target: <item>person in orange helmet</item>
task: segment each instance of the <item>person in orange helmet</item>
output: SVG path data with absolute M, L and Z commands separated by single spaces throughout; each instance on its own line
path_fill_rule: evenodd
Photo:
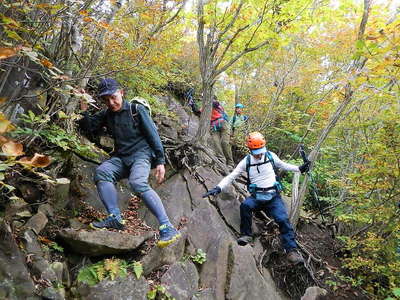
M 281 188 L 277 178 L 275 168 L 279 168 L 288 171 L 299 172 L 303 173 L 308 171 L 310 162 L 307 162 L 300 166 L 297 166 L 283 162 L 276 154 L 266 149 L 266 142 L 264 136 L 258 132 L 254 132 L 247 135 L 246 144 L 251 153 L 242 159 L 233 171 L 219 182 L 216 187 L 208 191 L 203 197 L 219 194 L 225 188 L 237 177 L 243 172 L 247 172 L 247 187 L 250 194 L 240 206 L 240 210 L 241 222 L 240 226 L 241 236 L 237 241 L 239 245 L 244 246 L 252 241 L 252 212 L 258 210 L 263 210 L 269 216 L 273 218 L 278 225 L 280 230 L 282 244 L 287 254 L 287 258 L 291 263 L 296 264 L 303 263 L 304 260 L 297 250 L 298 246 L 295 240 L 295 234 L 292 226 L 289 221 L 287 210 L 280 195 Z

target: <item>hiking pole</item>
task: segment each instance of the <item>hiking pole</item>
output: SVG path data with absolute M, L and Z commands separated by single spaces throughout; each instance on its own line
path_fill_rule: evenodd
M 325 223 L 324 217 L 323 215 L 321 206 L 318 194 L 318 191 L 313 178 L 311 171 L 307 171 L 306 173 L 309 177 L 310 181 L 312 196 L 312 198 L 315 206 L 316 205 L 317 206 L 320 214 L 321 215 L 322 223 Z M 307 157 L 304 150 L 304 146 L 300 144 L 299 148 L 299 152 L 302 158 L 304 163 L 308 162 L 311 163 L 309 159 Z

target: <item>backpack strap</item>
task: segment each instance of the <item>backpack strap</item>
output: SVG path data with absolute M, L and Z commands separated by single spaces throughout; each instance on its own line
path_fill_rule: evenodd
M 250 172 L 250 167 L 256 166 L 259 173 L 259 171 L 258 166 L 266 164 L 270 162 L 272 163 L 273 167 L 274 167 L 272 156 L 264 155 L 264 161 L 259 163 L 251 164 L 251 156 L 249 153 L 246 157 L 246 163 L 247 181 L 247 186 L 249 186 L 251 182 L 250 181 L 250 177 L 249 170 Z M 265 152 L 268 153 L 270 152 Z M 275 169 L 274 170 L 275 172 Z
M 139 104 L 135 103 L 130 103 L 130 113 L 136 127 L 139 123 L 139 120 L 137 106 Z

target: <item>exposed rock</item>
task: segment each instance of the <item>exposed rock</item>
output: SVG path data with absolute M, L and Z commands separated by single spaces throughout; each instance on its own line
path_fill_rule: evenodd
M 317 300 L 321 297 L 326 295 L 327 293 L 327 291 L 326 290 L 316 286 L 312 286 L 307 288 L 305 293 L 301 299 L 302 300 Z
M 49 204 L 41 204 L 40 206 L 39 204 L 38 212 L 40 212 L 47 216 L 48 217 L 53 217 L 54 215 L 54 211 L 51 205 Z
M 182 236 L 180 240 L 169 246 L 165 248 L 153 247 L 147 255 L 142 258 L 141 263 L 144 269 L 144 275 L 148 275 L 153 271 L 165 265 L 170 265 L 180 260 L 184 253 L 185 247 L 185 243 L 187 234 L 184 228 L 181 232 Z
M 123 233 L 108 231 L 90 231 L 82 230 L 78 231 L 73 229 L 64 229 L 59 232 L 59 235 L 74 252 L 89 256 L 94 256 L 118 254 L 128 252 L 133 250 L 140 246 L 143 242 L 152 237 L 152 233 L 148 232 L 138 236 Z
M 204 289 L 202 289 L 202 290 L 195 293 L 195 295 L 190 299 L 193 300 L 215 300 L 214 294 L 212 289 L 208 288 Z
M 177 175 L 172 176 L 169 180 L 156 189 L 156 190 L 162 201 L 172 224 L 176 227 L 180 222 L 182 217 L 189 217 L 191 213 L 191 199 L 187 189 L 186 183 L 180 174 L 175 174 Z M 140 214 L 143 220 L 150 226 L 154 228 L 158 228 L 158 222 L 151 212 L 147 208 L 143 208 L 140 210 Z
M 131 275 L 124 278 L 118 277 L 113 281 L 109 280 L 104 280 L 92 287 L 85 285 L 80 285 L 78 288 L 78 292 L 81 300 L 94 300 L 92 299 L 101 300 L 145 300 L 148 298 L 146 296 L 149 288 L 146 280 L 142 276 L 139 280 L 135 277 Z
M 167 272 L 163 275 L 161 279 L 161 283 L 166 286 L 169 293 L 177 300 L 183 300 L 190 299 L 194 295 L 198 288 L 199 275 L 195 266 L 191 261 L 188 260 L 184 262 L 177 262 L 170 267 Z
M 8 224 L 3 221 L 0 221 L 0 234 L 1 238 L 0 249 L 0 298 L 3 299 L 15 300 L 20 299 L 35 299 L 35 287 L 25 264 L 25 259 L 20 251 L 11 231 L 11 229 Z
M 65 290 L 62 288 L 57 289 L 53 287 L 49 287 L 45 289 L 44 289 L 42 293 L 42 295 L 43 299 L 47 300 L 64 300 L 65 298 Z
M 85 229 L 89 229 L 89 226 L 79 221 L 78 218 L 71 218 L 70 220 L 69 218 L 70 227 L 75 230 Z
M 182 138 L 186 140 L 193 138 L 197 131 L 199 124 L 199 118 L 191 112 L 185 110 L 182 105 L 181 105 L 170 96 L 158 98 L 167 105 L 169 111 L 173 112 L 177 115 L 179 119 L 178 123 L 181 125 L 182 133 L 183 134 Z
M 30 268 L 33 275 L 46 281 L 49 283 L 58 282 L 58 279 L 56 274 L 49 263 L 44 257 L 44 253 L 37 240 L 37 237 L 33 230 L 26 230 L 23 236 L 23 240 L 26 252 L 30 262 Z
M 240 204 L 241 204 L 237 198 L 235 197 L 230 198 L 232 199 L 226 200 L 222 200 L 220 196 L 217 199 L 217 205 L 225 219 L 226 223 L 238 233 L 240 233 Z
M 59 262 L 54 262 L 50 264 L 50 266 L 55 273 L 58 281 L 59 282 L 61 283 L 63 281 L 64 265 L 63 263 Z
M 276 288 L 272 282 L 267 283 L 262 276 L 257 268 L 251 247 L 249 246 L 240 246 L 233 244 L 230 250 L 228 261 L 229 268 L 227 276 L 226 288 L 227 287 L 226 299 L 230 299 L 234 300 L 241 299 L 266 299 L 277 300 L 282 299 L 281 295 L 277 293 Z
M 46 225 L 48 221 L 46 215 L 41 212 L 39 212 L 36 214 L 28 220 L 24 227 L 26 229 L 31 229 L 37 234 L 38 234 L 43 230 Z
M 56 183 L 54 187 L 54 193 L 52 201 L 53 203 L 53 207 L 57 210 L 59 210 L 65 208 L 68 204 L 70 200 L 69 194 L 70 192 L 70 180 L 67 178 L 56 178 Z
M 21 198 L 17 197 L 13 197 L 13 198 L 7 205 L 5 211 L 5 216 L 10 217 L 15 215 L 22 218 L 27 217 L 31 217 L 32 215 L 29 209 L 29 204 L 26 202 Z
M 105 209 L 99 198 L 96 187 L 93 180 L 95 170 L 99 165 L 85 161 L 74 155 L 72 159 L 73 169 L 72 167 L 71 176 L 73 179 L 71 183 L 71 190 L 76 198 L 75 200 L 82 199 L 86 203 L 98 210 L 106 213 Z M 132 193 L 126 180 L 123 180 L 118 183 L 117 189 L 119 192 L 119 203 L 121 210 L 127 209 L 129 201 L 132 197 Z

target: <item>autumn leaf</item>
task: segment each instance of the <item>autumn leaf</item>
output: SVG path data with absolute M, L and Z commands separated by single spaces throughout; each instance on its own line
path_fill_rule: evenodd
M 0 136 L 0 146 L 1 146 L 7 142 L 8 140 L 6 137 L 2 136 Z
M 11 156 L 15 157 L 20 156 L 24 154 L 23 149 L 23 145 L 19 143 L 12 141 L 8 141 L 2 145 L 2 152 L 7 156 Z
M 10 48 L 0 47 L 0 60 L 2 59 L 6 59 L 10 57 L 15 56 L 17 54 L 17 50 L 16 52 L 15 48 Z
M 8 98 L 2 97 L 0 97 L 0 104 L 4 103 L 7 99 Z
M 48 166 L 51 162 L 51 160 L 49 156 L 44 155 L 36 153 L 35 153 L 33 157 L 30 160 L 28 157 L 24 157 L 17 161 L 19 162 L 19 163 L 30 166 L 35 167 L 43 168 Z
M 48 68 L 52 68 L 53 66 L 53 65 L 49 60 L 45 59 L 41 59 L 40 61 L 42 65 Z

